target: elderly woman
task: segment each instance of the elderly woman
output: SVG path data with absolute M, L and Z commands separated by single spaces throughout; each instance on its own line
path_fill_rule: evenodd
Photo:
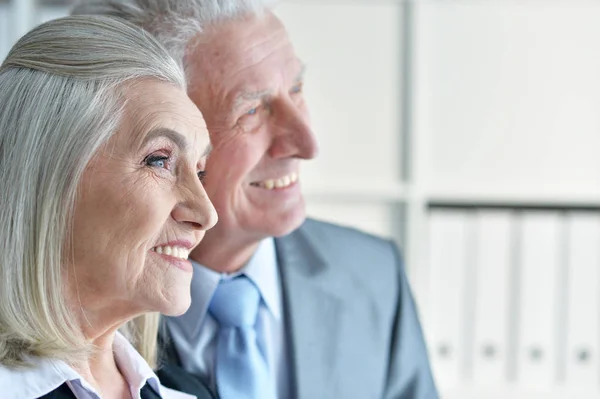
M 2 257 L 0 268 L 0 395 L 3 399 L 52 398 L 192 398 L 188 395 L 161 386 L 149 365 L 118 330 L 122 327 L 136 337 L 138 346 L 151 358 L 156 344 L 157 314 L 143 315 L 136 326 L 131 326 L 131 320 L 150 311 L 177 316 L 189 308 L 192 267 L 186 256 L 216 221 L 216 214 L 202 186 L 203 170 L 210 143 L 202 115 L 187 97 L 182 70 L 160 45 L 141 30 L 123 22 L 103 17 L 68 17 L 43 24 L 25 35 L 13 48 L 0 68 L 0 242 Z M 185 374 L 173 373 L 170 377 L 193 390 L 194 381 L 187 381 Z

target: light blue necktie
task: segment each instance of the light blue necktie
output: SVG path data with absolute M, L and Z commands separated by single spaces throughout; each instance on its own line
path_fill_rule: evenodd
M 233 279 L 222 280 L 216 290 L 209 306 L 209 311 L 218 322 L 220 326 L 219 330 L 216 359 L 216 380 L 220 399 L 275 399 L 272 386 L 267 362 L 259 347 L 257 332 L 255 328 L 261 298 L 259 290 L 247 277 L 242 275 Z

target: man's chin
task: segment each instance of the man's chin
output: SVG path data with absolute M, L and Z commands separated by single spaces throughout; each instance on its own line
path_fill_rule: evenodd
M 273 237 L 281 237 L 289 234 L 298 228 L 303 224 L 306 219 L 306 214 L 303 208 L 302 211 L 290 215 L 286 215 L 279 219 L 268 226 L 269 235 Z
M 289 234 L 302 225 L 306 219 L 306 214 L 303 201 L 292 209 L 277 212 L 275 211 L 265 212 L 255 208 L 253 212 L 246 212 L 245 218 L 231 219 L 221 216 L 218 223 L 214 228 L 207 231 L 203 239 L 200 243 L 190 254 L 190 258 L 198 261 L 204 257 L 202 255 L 217 249 L 222 250 L 233 245 L 234 248 L 240 244 L 256 243 L 265 238 L 272 237 L 281 237 Z

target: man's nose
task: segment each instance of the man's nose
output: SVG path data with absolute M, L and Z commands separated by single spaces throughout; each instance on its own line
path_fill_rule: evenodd
M 308 112 L 304 106 L 300 106 L 296 104 L 290 99 L 286 98 L 276 102 L 272 106 L 273 118 L 269 121 L 273 125 L 269 127 L 272 135 L 272 143 L 269 152 L 270 157 L 278 159 L 293 157 L 303 159 L 314 159 L 318 154 L 318 144 L 310 125 L 310 120 Z

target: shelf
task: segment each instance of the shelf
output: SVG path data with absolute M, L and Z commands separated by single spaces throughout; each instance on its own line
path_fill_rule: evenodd
M 461 205 L 476 204 L 483 206 L 497 207 L 507 207 L 512 205 L 525 207 L 554 208 L 589 208 L 591 209 L 600 208 L 600 190 L 593 190 L 574 192 L 562 192 L 558 190 L 506 190 L 502 189 L 486 190 L 458 190 L 439 191 L 429 190 L 425 196 L 428 203 L 436 205 L 451 204 Z
M 437 190 L 418 189 L 410 184 L 371 181 L 365 182 L 360 180 L 352 181 L 337 180 L 328 184 L 318 183 L 304 184 L 303 192 L 309 200 L 329 202 L 406 202 L 415 199 L 418 191 L 419 201 L 434 207 L 461 207 L 515 208 L 563 209 L 600 210 L 600 190 L 593 190 L 574 192 L 561 192 L 557 190 L 545 190 L 467 189 Z
M 361 202 L 402 202 L 407 200 L 409 195 L 409 189 L 405 184 L 399 183 L 373 182 L 365 182 L 358 179 L 354 181 L 337 181 L 325 184 L 305 184 L 303 188 L 305 195 L 309 200 L 328 201 Z
M 512 383 L 496 383 L 492 389 L 488 386 L 472 384 L 463 384 L 459 389 L 440 389 L 444 394 L 444 398 L 455 399 L 477 399 L 481 398 L 494 399 L 503 399 L 507 398 L 516 399 L 554 399 L 577 398 L 597 398 L 600 392 L 596 386 L 581 386 L 577 387 L 573 384 L 574 387 L 557 384 L 541 389 L 537 389 Z

